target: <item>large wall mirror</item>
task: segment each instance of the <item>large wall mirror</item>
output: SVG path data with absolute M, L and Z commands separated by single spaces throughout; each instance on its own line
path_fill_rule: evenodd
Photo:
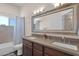
M 64 9 L 64 10 L 52 13 L 47 12 L 49 13 L 47 14 L 46 14 L 39 16 L 41 15 L 37 16 L 34 16 L 32 20 L 33 20 L 32 23 L 33 21 L 32 27 L 33 25 L 32 29 L 33 28 L 32 30 L 36 32 L 37 31 L 44 31 L 42 32 L 46 31 L 50 31 L 54 32 L 52 31 L 57 32 L 75 32 L 76 33 L 75 21 L 74 16 L 74 8 L 67 8 L 69 9 Z

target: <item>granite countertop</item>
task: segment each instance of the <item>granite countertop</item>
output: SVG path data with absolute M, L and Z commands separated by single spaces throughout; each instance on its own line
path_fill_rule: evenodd
M 60 51 L 70 54 L 75 56 L 79 56 L 79 48 L 77 45 L 78 49 L 78 50 L 74 50 L 62 47 L 55 45 L 52 44 L 52 43 L 57 41 L 53 40 L 52 41 L 49 39 L 45 39 L 36 37 L 30 36 L 24 36 L 23 38 L 27 40 L 41 44 L 45 46 L 47 46 L 51 48 L 53 48 Z
M 66 35 L 60 34 L 62 35 L 58 34 L 46 34 L 47 36 L 51 36 L 62 37 L 70 38 L 79 39 L 79 35 Z M 44 33 L 32 33 L 35 34 L 44 35 Z

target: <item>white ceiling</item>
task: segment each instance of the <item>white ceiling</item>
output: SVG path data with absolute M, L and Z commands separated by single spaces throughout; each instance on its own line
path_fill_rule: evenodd
M 20 7 L 27 6 L 36 6 L 47 5 L 53 5 L 50 3 L 8 3 L 8 4 Z
M 15 6 L 18 8 L 21 8 L 22 11 L 27 11 L 25 12 L 27 13 L 23 12 L 24 13 L 26 14 L 26 13 L 29 14 L 35 11 L 36 10 L 37 10 L 42 7 L 46 7 L 43 9 L 48 10 L 54 8 L 53 4 L 51 3 L 7 3 L 7 4 Z
M 44 9 L 48 8 L 46 9 L 52 9 L 54 7 L 53 3 L 7 3 L 10 5 L 16 6 L 20 8 L 25 7 L 29 10 L 30 9 L 39 9 L 41 7 L 47 7 Z

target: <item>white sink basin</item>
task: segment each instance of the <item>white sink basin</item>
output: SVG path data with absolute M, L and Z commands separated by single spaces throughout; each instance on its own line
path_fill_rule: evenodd
M 36 37 L 28 37 L 31 39 L 36 39 Z
M 74 50 L 78 50 L 76 45 L 72 45 L 61 43 L 57 42 L 53 42 L 55 43 L 51 43 L 54 45 L 66 48 Z

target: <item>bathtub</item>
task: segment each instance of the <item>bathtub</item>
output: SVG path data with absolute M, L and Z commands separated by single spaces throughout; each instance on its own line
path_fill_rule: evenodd
M 1 43 L 0 46 L 0 56 L 8 54 L 15 51 L 14 45 L 13 42 L 10 42 L 6 43 Z

